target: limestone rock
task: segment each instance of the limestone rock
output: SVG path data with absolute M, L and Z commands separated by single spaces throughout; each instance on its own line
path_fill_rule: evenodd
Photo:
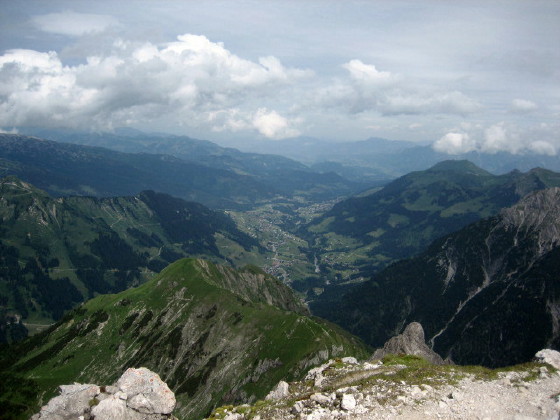
M 72 385 L 64 385 L 60 386 L 60 395 L 51 399 L 46 406 L 42 407 L 40 412 L 32 417 L 32 420 L 43 420 L 47 419 L 60 420 L 64 420 L 72 418 L 77 418 L 84 415 L 90 408 L 89 404 L 100 392 L 98 385 L 86 384 L 74 384 Z
M 289 394 L 289 387 L 288 383 L 284 381 L 280 381 L 277 385 L 265 398 L 265 400 L 275 400 L 284 398 L 288 396 Z
M 91 413 L 96 420 L 110 420 L 119 418 L 125 420 L 135 420 L 137 417 L 130 417 L 140 413 L 133 412 L 132 410 L 128 410 L 127 406 L 126 401 L 112 395 L 111 397 L 103 400 L 97 405 L 93 407 Z
M 560 369 L 560 352 L 550 349 L 543 349 L 535 354 L 535 360 L 542 363 L 546 363 L 552 366 L 556 369 Z
M 356 401 L 354 395 L 350 394 L 343 394 L 342 396 L 341 407 L 343 410 L 350 411 L 355 409 L 356 407 Z
M 425 338 L 423 329 L 420 323 L 416 322 L 411 322 L 405 329 L 403 333 L 392 338 L 387 341 L 382 349 L 377 349 L 372 356 L 372 360 L 377 360 L 382 358 L 388 354 L 403 354 L 414 355 L 422 357 L 434 364 L 443 364 L 445 363 L 441 357 L 430 348 L 429 348 L 425 342 Z
M 60 387 L 60 395 L 50 400 L 46 406 L 42 407 L 40 412 L 32 416 L 31 420 L 74 420 L 78 419 L 87 420 L 91 419 L 102 420 L 169 420 L 176 419 L 171 414 L 175 406 L 175 396 L 158 375 L 145 368 L 128 369 L 118 381 L 115 386 L 100 387 L 92 384 L 82 384 L 64 385 Z
M 117 387 L 128 396 L 127 405 L 132 408 L 143 413 L 170 414 L 175 407 L 176 401 L 173 393 L 157 374 L 145 368 L 129 368 L 116 383 Z

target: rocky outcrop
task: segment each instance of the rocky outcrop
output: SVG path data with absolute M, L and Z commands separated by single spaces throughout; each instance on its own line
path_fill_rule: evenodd
M 272 400 L 281 399 L 287 397 L 289 394 L 289 387 L 288 383 L 284 381 L 280 381 L 277 385 L 265 398 L 265 400 Z
M 389 354 L 403 354 L 419 356 L 434 364 L 443 364 L 444 360 L 436 353 L 432 349 L 428 347 L 425 341 L 424 331 L 420 323 L 416 322 L 411 322 L 405 329 L 403 333 L 392 338 L 387 341 L 382 349 L 377 349 L 372 356 L 372 360 L 378 360 Z
M 542 348 L 560 349 L 560 188 L 551 188 L 530 194 L 516 205 L 504 210 L 497 216 L 481 220 L 436 241 L 420 255 L 394 264 L 377 274 L 369 281 L 349 292 L 332 312 L 336 317 L 330 318 L 374 347 L 381 347 L 388 339 L 401 332 L 402 327 L 413 321 L 420 322 L 424 328 L 427 344 L 445 359 L 452 359 L 455 363 L 496 367 L 512 365 L 529 361 Z
M 544 349 L 536 353 L 534 360 L 541 363 L 545 363 L 551 365 L 556 369 L 560 369 L 560 352 L 550 349 Z
M 177 419 L 171 415 L 176 403 L 174 394 L 157 374 L 145 368 L 129 368 L 113 386 L 102 387 L 90 384 L 60 385 L 60 395 L 50 400 L 46 406 L 42 407 L 40 412 L 33 416 L 30 420 L 86 420 L 90 419 L 103 420 L 154 420 Z
M 309 376 L 317 377 L 319 371 L 323 379 L 320 384 L 309 380 L 288 383 L 289 394 L 285 397 L 258 403 L 253 406 L 244 405 L 238 407 L 226 406 L 216 409 L 210 419 L 245 420 L 251 419 L 268 420 L 337 420 L 341 419 L 368 420 L 404 419 L 408 420 L 449 419 L 457 420 L 478 419 L 557 419 L 560 412 L 560 399 L 557 392 L 560 387 L 560 374 L 550 363 L 560 359 L 560 353 L 550 350 L 538 352 L 536 358 L 545 362 L 532 363 L 495 370 L 489 370 L 471 366 L 451 366 L 433 365 L 417 357 L 402 357 L 391 355 L 376 363 L 346 363 L 341 359 L 336 359 L 310 372 Z

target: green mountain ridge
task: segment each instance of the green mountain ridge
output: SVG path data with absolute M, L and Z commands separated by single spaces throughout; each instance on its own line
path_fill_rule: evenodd
M 366 356 L 367 350 L 360 341 L 339 329 L 324 322 L 307 316 L 307 310 L 289 288 L 273 278 L 253 268 L 237 271 L 202 260 L 184 259 L 171 264 L 157 276 L 141 286 L 113 295 L 98 296 L 67 315 L 48 330 L 9 348 L 0 358 L 3 388 L 0 393 L 6 418 L 26 418 L 53 395 L 58 385 L 72 382 L 111 383 L 128 367 L 144 366 L 158 373 L 176 394 L 178 403 L 175 414 L 184 419 L 199 419 L 219 404 L 251 402 L 264 397 L 279 380 L 300 378 L 308 369 L 336 356 L 345 355 Z
M 349 293 L 340 301 L 314 306 L 314 312 L 335 322 L 357 335 L 373 346 L 379 346 L 389 337 L 399 332 L 402 326 L 414 321 L 421 323 L 434 350 L 441 355 L 461 364 L 480 364 L 492 367 L 509 365 L 529 361 L 536 352 L 543 348 L 560 349 L 558 308 L 560 304 L 560 188 L 556 187 L 531 193 L 514 206 L 501 211 L 499 215 L 482 220 L 435 241 L 419 256 L 397 262 L 377 274 L 370 280 Z
M 410 257 L 418 253 L 432 241 L 439 237 L 448 234 L 480 219 L 497 214 L 501 209 L 512 205 L 529 192 L 560 185 L 560 174 L 540 168 L 533 169 L 526 173 L 515 171 L 502 175 L 494 175 L 467 161 L 443 161 L 426 170 L 410 173 L 390 183 L 378 191 L 368 195 L 350 198 L 339 202 L 329 211 L 312 221 L 298 232 L 308 240 L 319 259 L 323 276 L 333 283 L 366 278 L 398 259 Z
M 44 192 L 14 177 L 8 177 L 0 180 L 0 304 L 2 318 L 6 318 L 17 336 L 11 337 L 10 331 L 0 328 L 2 342 L 19 338 L 22 332 L 13 321 L 14 316 L 21 317 L 28 324 L 43 324 L 59 319 L 65 310 L 86 299 L 100 293 L 116 292 L 145 281 L 173 261 L 184 256 L 201 257 L 238 266 L 258 262 L 264 251 L 254 239 L 238 230 L 229 216 L 201 205 L 151 191 L 144 191 L 136 196 L 107 198 L 79 197 L 52 198 Z

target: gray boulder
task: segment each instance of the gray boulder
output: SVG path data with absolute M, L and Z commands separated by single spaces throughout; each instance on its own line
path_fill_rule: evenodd
M 63 385 L 59 387 L 60 395 L 51 399 L 46 406 L 42 407 L 41 412 L 31 417 L 31 420 L 65 420 L 76 419 L 87 414 L 90 408 L 90 402 L 100 393 L 100 389 L 97 385 L 87 384 L 76 384 L 70 385 Z
M 159 375 L 145 368 L 142 367 L 137 369 L 133 368 L 129 368 L 121 377 L 116 384 L 120 391 L 127 395 L 127 406 L 142 413 L 153 414 L 170 414 L 175 407 L 176 403 L 174 393 L 168 388 L 167 384 L 160 379 Z
M 550 349 L 543 349 L 536 353 L 535 357 L 535 361 L 548 364 L 555 368 L 560 370 L 560 352 Z
M 40 412 L 32 416 L 31 420 L 74 420 L 78 419 L 87 420 L 91 419 L 102 420 L 172 420 L 176 418 L 171 414 L 175 406 L 175 397 L 173 393 L 156 373 L 152 372 L 145 368 L 135 369 L 131 368 L 124 373 L 114 386 L 100 387 L 96 385 L 84 384 L 64 385 L 60 387 L 60 395 L 52 399 L 42 408 Z
M 389 354 L 403 354 L 420 356 L 434 364 L 445 364 L 446 362 L 426 344 L 423 328 L 419 322 L 411 322 L 405 329 L 403 333 L 392 338 L 387 341 L 382 349 L 377 349 L 370 360 L 378 360 Z

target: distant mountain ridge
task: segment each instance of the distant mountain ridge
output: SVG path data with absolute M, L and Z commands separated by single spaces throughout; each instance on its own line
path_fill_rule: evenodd
M 176 259 L 187 256 L 201 256 L 219 262 L 228 262 L 239 265 L 258 261 L 258 255 L 263 252 L 256 240 L 238 230 L 229 216 L 201 205 L 151 191 L 146 191 L 131 197 L 98 198 L 86 197 L 52 198 L 42 191 L 12 176 L 0 180 L 0 282 L 1 316 L 10 319 L 17 315 L 26 322 L 43 323 L 60 318 L 65 310 L 82 301 L 99 293 L 116 292 L 144 281 Z M 0 341 L 10 341 L 10 334 L 1 328 Z
M 560 296 L 560 188 L 556 187 L 531 193 L 517 204 L 502 211 L 499 215 L 479 221 L 432 243 L 428 249 L 417 257 L 393 264 L 344 297 L 339 305 L 332 305 L 317 312 L 347 328 L 373 346 L 378 346 L 409 322 L 418 320 L 424 327 L 427 339 L 436 352 L 461 364 L 482 364 L 488 366 L 503 366 L 528 361 L 539 348 L 560 349 L 559 316 Z
M 339 271 L 359 267 L 363 270 L 353 276 L 367 276 L 396 260 L 415 255 L 436 238 L 448 234 L 480 219 L 497 214 L 501 209 L 512 205 L 529 192 L 560 185 L 560 174 L 539 168 L 534 169 L 526 173 L 515 171 L 499 176 L 491 174 L 468 161 L 442 161 L 425 171 L 412 172 L 388 184 L 377 192 L 341 201 L 330 210 L 307 225 L 301 233 L 314 245 L 325 271 L 331 268 Z
M 49 400 L 58 385 L 75 381 L 89 383 L 111 383 L 129 367 L 143 366 L 159 374 L 175 393 L 177 399 L 176 416 L 185 419 L 199 419 L 219 404 L 253 402 L 264 397 L 279 380 L 300 378 L 308 369 L 334 357 L 348 354 L 363 358 L 368 354 L 366 348 L 359 340 L 336 327 L 307 316 L 307 309 L 290 289 L 277 280 L 256 269 L 237 270 L 196 259 L 182 259 L 170 265 L 155 278 L 140 286 L 114 295 L 103 295 L 87 302 L 46 331 L 0 353 L 0 371 L 4 384 L 19 383 L 14 387 L 8 387 L 1 395 L 6 418 L 22 419 L 37 411 L 39 402 Z
M 106 133 L 83 133 L 51 131 L 38 131 L 49 138 L 57 141 L 59 146 L 64 150 L 71 144 L 92 147 L 109 149 L 119 153 L 110 154 L 108 149 L 103 152 L 106 157 L 121 164 L 128 171 L 141 171 L 134 175 L 146 184 L 141 189 L 153 189 L 212 206 L 227 207 L 237 207 L 241 205 L 249 205 L 260 200 L 273 198 L 278 195 L 302 197 L 315 200 L 329 199 L 357 191 L 365 185 L 360 182 L 346 180 L 333 172 L 327 173 L 316 171 L 299 162 L 281 156 L 250 153 L 244 153 L 232 148 L 224 148 L 208 141 L 192 139 L 184 136 L 157 136 L 138 133 L 134 135 L 122 135 Z M 157 159 L 166 160 L 172 167 L 166 168 Z M 86 156 L 94 150 L 83 149 L 81 153 Z M 83 183 L 87 185 L 96 180 L 84 179 Z M 107 192 L 99 191 L 95 195 L 107 195 Z M 26 162 L 20 154 L 16 160 Z M 119 191 L 108 195 L 124 194 Z M 57 168 L 47 167 L 53 172 Z M 181 185 L 176 181 L 182 181 L 186 185 Z M 120 187 L 111 183 L 112 188 Z M 139 192 L 132 190 L 129 194 Z M 173 179 L 173 183 L 165 177 Z
M 168 155 L 140 154 L 128 154 L 101 148 L 62 143 L 18 135 L 0 134 L 0 170 L 3 175 L 14 175 L 56 196 L 75 195 L 87 195 L 100 197 L 130 195 L 149 189 L 174 195 L 187 200 L 199 202 L 214 207 L 238 207 L 251 204 L 261 199 L 271 199 L 275 193 L 251 177 L 190 162 L 186 162 Z
M 540 167 L 555 171 L 560 171 L 560 158 L 557 154 L 552 156 L 533 153 L 515 154 L 506 152 L 486 153 L 476 151 L 455 155 L 451 155 L 435 151 L 431 145 L 399 140 L 391 140 L 376 138 L 360 141 L 330 142 L 312 138 L 302 137 L 271 142 L 250 142 L 240 148 L 261 153 L 273 153 L 289 157 L 307 164 L 316 169 L 327 168 L 351 179 L 366 177 L 371 180 L 393 179 L 413 171 L 423 170 L 443 160 L 468 160 L 494 174 L 502 174 L 517 169 L 524 172 L 536 167 Z

